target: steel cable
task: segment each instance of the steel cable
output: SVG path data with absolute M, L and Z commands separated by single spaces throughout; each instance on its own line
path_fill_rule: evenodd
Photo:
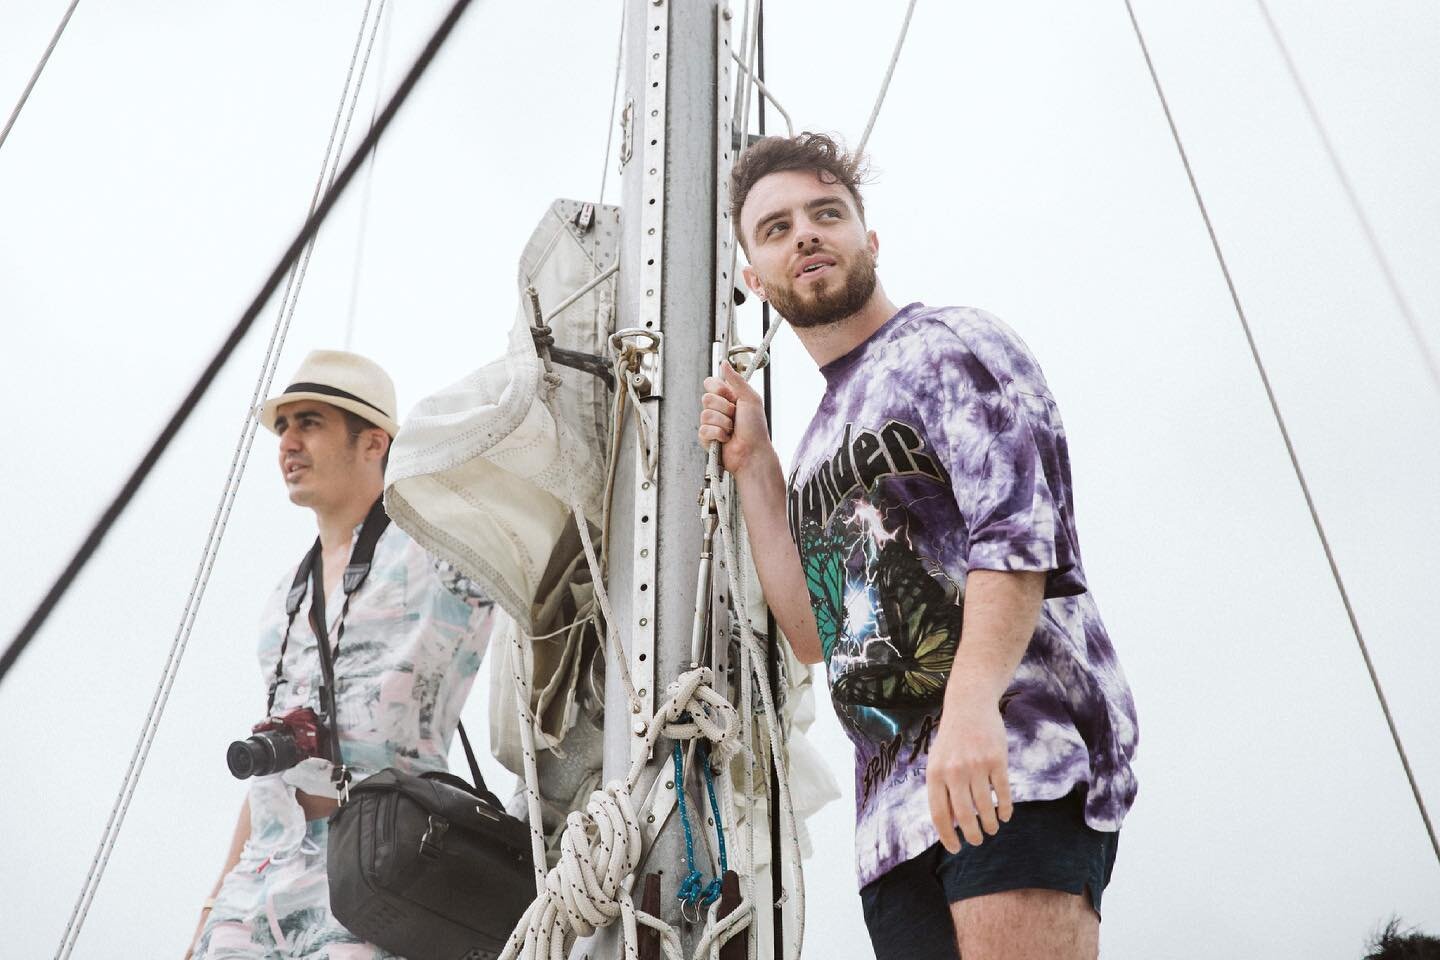
M 613 140 L 616 110 L 623 58 L 626 23 L 626 0 L 620 0 L 620 26 L 618 35 L 609 117 L 607 124 L 607 136 L 602 168 L 602 175 L 596 203 L 603 204 Z
M 0 129 L 0 147 L 2 147 L 42 73 L 77 7 L 79 0 L 72 0 L 67 9 L 8 118 L 3 129 Z
M 1436 857 L 1440 863 L 1440 844 L 1377 673 L 1297 454 L 1221 247 L 1142 31 L 1130 0 L 1123 0 L 1171 133 L 1268 400 L 1347 616 Z
M 456 0 L 385 107 L 375 125 L 332 182 L 228 336 L 161 433 L 21 631 L 0 662 L 0 678 L 9 669 L 38 630 L 118 518 L 268 302 L 354 178 L 367 152 L 380 140 L 472 0 Z M 87 879 L 87 890 L 83 892 L 57 956 L 69 957 L 113 843 L 116 820 L 122 820 L 129 799 L 121 797 L 112 811 L 112 819 Z M 168 681 L 163 681 L 156 700 L 168 693 Z M 133 796 L 133 783 L 126 783 Z
M 352 349 L 359 292 L 368 228 L 371 196 L 373 189 L 378 152 L 378 142 L 369 155 L 364 190 L 362 197 L 355 251 L 343 349 L 347 351 Z M 369 126 L 373 129 L 383 96 L 382 85 L 385 79 L 391 35 L 390 19 L 384 19 L 384 33 L 375 83 L 376 91 Z M 382 10 L 377 16 L 377 30 L 385 12 L 382 2 Z
M 75 904 L 57 957 L 68 957 L 78 938 L 118 837 L 143 770 L 198 615 L 248 460 L 258 422 L 253 411 L 271 385 L 316 237 L 311 237 L 298 271 L 291 271 L 261 369 L 250 401 L 216 512 L 162 673 L 116 799 L 80 895 Z M 349 115 L 341 131 L 340 122 L 353 87 L 357 99 L 369 56 L 368 48 L 357 81 L 355 71 L 372 3 L 367 0 L 322 164 L 307 214 L 313 213 L 328 180 L 332 184 L 350 124 Z M 355 108 L 351 100 L 350 117 Z
M 1264 0 L 1255 0 L 1278 49 L 1352 210 L 1361 227 L 1367 243 L 1394 300 L 1411 333 L 1433 386 L 1440 392 L 1440 362 L 1430 347 L 1415 313 L 1400 286 L 1397 276 L 1384 251 L 1375 229 L 1343 164 L 1315 103 L 1282 36 L 1278 26 Z

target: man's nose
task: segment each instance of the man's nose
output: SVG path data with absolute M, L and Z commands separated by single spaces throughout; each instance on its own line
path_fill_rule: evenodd
M 279 436 L 281 453 L 297 451 L 300 447 L 298 440 L 298 431 L 292 428 L 286 428 Z
M 803 250 L 807 245 L 818 246 L 821 240 L 818 230 L 811 223 L 807 222 L 797 226 L 796 233 L 796 243 L 798 248 Z

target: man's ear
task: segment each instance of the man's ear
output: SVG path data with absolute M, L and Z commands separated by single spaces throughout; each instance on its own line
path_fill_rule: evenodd
M 378 462 L 382 460 L 388 451 L 393 439 L 382 429 L 375 428 L 365 432 L 367 438 L 365 450 L 367 455 L 374 454 L 374 459 Z
M 873 258 L 878 260 L 878 254 L 880 247 L 877 233 L 873 229 L 867 231 L 867 241 Z
M 742 270 L 742 275 L 748 288 L 763 300 L 766 296 L 763 284 L 755 270 L 749 265 L 745 265 Z

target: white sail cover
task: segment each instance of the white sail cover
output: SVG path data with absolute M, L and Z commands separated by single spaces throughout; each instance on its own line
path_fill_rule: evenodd
M 560 384 L 551 401 L 555 417 L 542 398 L 547 375 L 530 333 L 532 318 L 527 288 L 533 285 L 546 314 L 613 264 L 619 248 L 619 208 L 557 199 L 542 219 L 520 256 L 517 315 L 505 355 L 417 404 L 393 443 L 386 479 L 385 506 L 390 517 L 419 543 L 481 585 L 528 635 L 546 627 L 535 622 L 544 573 L 567 526 L 573 524 L 569 502 L 576 495 L 592 519 L 601 517 L 609 415 L 606 385 L 594 374 L 554 365 Z M 574 302 L 553 325 L 556 346 L 606 358 L 613 321 L 616 278 L 612 276 Z

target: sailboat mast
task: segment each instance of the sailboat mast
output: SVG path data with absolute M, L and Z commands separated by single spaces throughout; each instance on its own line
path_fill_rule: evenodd
M 606 693 L 604 779 L 623 779 L 646 722 L 669 683 L 691 666 L 690 640 L 702 533 L 695 500 L 704 483 L 705 455 L 695 440 L 702 383 L 710 370 L 714 304 L 715 224 L 716 32 L 719 13 L 716 0 L 630 0 L 626 9 L 625 76 L 619 150 L 622 164 L 622 245 L 617 328 L 638 331 L 624 341 L 637 347 L 639 369 L 632 373 L 651 427 L 632 411 L 619 452 L 612 512 L 608 579 L 617 625 L 643 705 L 643 715 L 631 715 L 616 671 L 609 671 Z M 675 890 L 684 875 L 685 845 L 680 818 L 673 813 L 660 823 L 632 894 L 641 902 L 645 873 L 661 877 L 660 915 L 680 932 L 688 955 L 699 930 L 682 923 Z M 637 806 L 656 776 L 662 791 L 676 789 L 670 755 L 658 750 L 636 792 Z M 589 946 L 590 957 L 620 957 L 617 928 L 611 926 Z M 653 471 L 636 438 L 653 427 Z M 642 810 L 642 830 L 655 829 Z M 703 814 L 695 828 L 706 829 Z

